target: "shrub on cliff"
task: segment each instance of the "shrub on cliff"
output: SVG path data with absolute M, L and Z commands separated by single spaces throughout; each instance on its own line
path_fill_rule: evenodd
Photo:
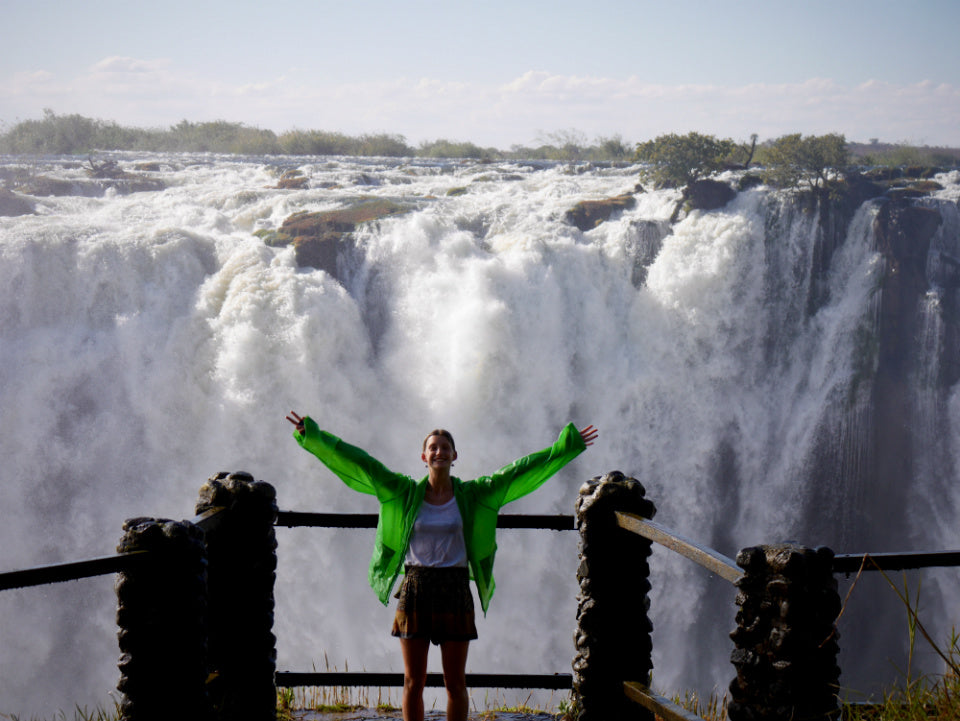
M 765 166 L 764 177 L 765 182 L 780 187 L 790 187 L 806 181 L 812 190 L 826 186 L 828 181 L 846 169 L 850 161 L 850 154 L 844 135 L 840 134 L 830 134 L 819 136 L 803 136 L 798 133 L 782 136 L 763 148 L 760 159 L 761 164 Z
M 649 164 L 649 168 L 642 173 L 644 179 L 658 187 L 682 187 L 709 176 L 725 168 L 741 147 L 731 139 L 720 140 L 713 136 L 692 132 L 685 135 L 669 134 L 660 136 L 653 140 L 638 144 L 636 149 L 635 160 Z

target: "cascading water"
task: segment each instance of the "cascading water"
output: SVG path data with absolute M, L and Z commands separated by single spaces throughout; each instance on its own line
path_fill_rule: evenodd
M 284 415 L 291 409 L 312 414 L 324 427 L 369 450 L 390 467 L 417 475 L 422 434 L 436 425 L 453 429 L 460 454 L 455 473 L 470 479 L 549 443 L 567 420 L 600 427 L 601 441 L 538 492 L 506 508 L 508 512 L 570 513 L 581 481 L 616 468 L 643 481 L 663 523 L 733 556 L 741 547 L 789 539 L 846 552 L 956 547 L 960 388 L 942 370 L 957 357 L 937 307 L 956 307 L 956 289 L 932 288 L 920 364 L 912 374 L 916 473 L 905 480 L 917 497 L 890 532 L 893 547 L 876 548 L 871 480 L 871 383 L 884 263 L 874 243 L 877 203 L 863 204 L 834 247 L 818 214 L 789 196 L 761 188 L 742 193 L 722 211 L 692 213 L 671 228 L 675 191 L 638 194 L 635 207 L 585 233 L 563 219 L 573 203 L 632 192 L 638 168 L 152 155 L 167 189 L 155 192 L 42 198 L 34 215 L 0 219 L 0 452 L 3 463 L 0 571 L 112 553 L 123 519 L 137 515 L 189 518 L 199 485 L 217 470 L 246 470 L 276 486 L 281 509 L 371 512 L 373 500 L 348 490 L 293 442 Z M 365 582 L 371 532 L 280 528 L 276 626 L 280 670 L 339 667 L 400 671 L 399 651 L 388 632 L 392 611 L 382 608 Z M 30 714 L 105 702 L 117 678 L 111 578 L 0 593 L 0 712 Z M 507 530 L 500 534 L 496 596 L 471 651 L 468 672 L 568 672 L 574 649 L 576 535 Z M 732 676 L 733 589 L 663 550 L 653 557 L 654 684 L 663 690 L 724 688 Z M 410 211 L 361 228 L 336 277 L 297 265 L 293 248 L 270 248 L 252 234 L 302 210 L 325 210 L 368 196 L 401 200 Z M 891 680 L 886 659 L 904 646 L 900 627 L 885 629 L 892 643 L 854 647 L 878 629 L 850 631 L 841 620 L 844 684 Z M 936 202 L 945 218 L 934 247 L 947 255 L 957 246 L 956 176 Z M 4 172 L 82 180 L 82 169 L 56 158 L 28 170 L 21 159 L 6 158 Z M 310 182 L 303 190 L 276 190 L 277 168 L 298 166 Z M 957 599 L 956 585 L 937 580 L 928 602 L 942 611 Z M 145 158 L 117 155 L 124 166 Z

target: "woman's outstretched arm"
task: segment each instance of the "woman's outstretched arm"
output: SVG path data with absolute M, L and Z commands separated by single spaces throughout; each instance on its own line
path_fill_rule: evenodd
M 477 488 L 488 487 L 490 494 L 489 498 L 496 507 L 500 507 L 536 489 L 594 442 L 598 435 L 597 430 L 591 425 L 579 431 L 572 422 L 565 426 L 557 440 L 553 445 L 519 459 L 488 476 L 476 479 Z
M 314 455 L 349 487 L 360 492 L 376 495 L 382 501 L 397 495 L 413 481 L 408 476 L 391 471 L 364 450 L 345 442 L 333 435 L 320 429 L 313 418 L 292 411 L 285 418 L 296 428 L 294 436 L 301 447 Z

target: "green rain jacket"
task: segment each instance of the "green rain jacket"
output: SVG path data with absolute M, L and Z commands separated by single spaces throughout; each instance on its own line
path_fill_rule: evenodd
M 380 506 L 374 552 L 369 566 L 368 581 L 382 603 L 387 604 L 392 590 L 402 570 L 414 524 L 425 495 L 427 476 L 417 481 L 410 477 L 390 470 L 363 451 L 320 429 L 310 417 L 304 417 L 304 433 L 295 430 L 294 437 L 302 447 L 312 453 L 349 487 L 357 491 L 377 496 Z M 485 615 L 495 589 L 493 566 L 496 549 L 496 528 L 499 509 L 504 505 L 534 491 L 586 448 L 578 429 L 571 423 L 562 430 L 558 439 L 552 446 L 517 460 L 488 476 L 465 482 L 452 477 L 454 495 L 463 521 L 464 536 L 471 576 L 475 581 L 481 606 Z

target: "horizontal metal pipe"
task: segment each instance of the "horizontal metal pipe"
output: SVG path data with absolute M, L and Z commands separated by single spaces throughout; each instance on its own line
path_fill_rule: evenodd
M 132 552 L 72 562 L 39 566 L 0 574 L 0 590 L 29 587 L 127 571 L 136 563 L 143 560 L 148 551 L 135 551 Z
M 319 527 L 342 528 L 375 528 L 377 524 L 378 514 L 322 513 L 287 511 L 279 511 L 275 525 L 285 527 Z M 497 526 L 502 529 L 530 529 L 575 530 L 575 520 L 573 515 L 537 515 L 503 514 L 498 517 Z
M 403 673 L 349 672 L 276 672 L 275 680 L 277 687 L 334 687 L 338 686 L 359 687 L 403 687 Z M 491 674 L 467 673 L 466 678 L 467 688 L 507 688 L 568 690 L 572 688 L 572 674 Z M 426 687 L 438 688 L 444 686 L 442 673 L 427 673 Z
M 888 553 L 846 554 L 835 554 L 833 561 L 833 571 L 841 573 L 857 573 L 862 567 L 864 571 L 889 570 L 902 570 L 935 567 L 953 567 L 960 566 L 960 551 Z

